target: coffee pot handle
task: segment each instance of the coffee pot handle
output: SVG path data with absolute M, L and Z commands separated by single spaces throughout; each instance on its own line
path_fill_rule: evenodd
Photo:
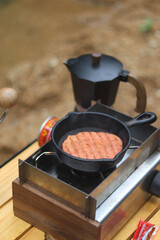
M 136 89 L 137 93 L 137 101 L 135 111 L 141 113 L 143 113 L 145 111 L 146 105 L 146 92 L 143 82 L 139 79 L 137 78 L 133 75 L 129 73 L 128 76 L 128 82 L 132 84 Z

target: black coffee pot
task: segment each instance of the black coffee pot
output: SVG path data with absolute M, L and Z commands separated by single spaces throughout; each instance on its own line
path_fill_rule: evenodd
M 119 84 L 120 81 L 132 83 L 136 89 L 137 93 L 137 105 L 135 110 L 140 113 L 145 111 L 146 103 L 146 93 L 145 88 L 142 82 L 138 79 L 129 73 L 129 71 L 123 70 L 123 64 L 118 60 L 114 57 L 98 53 L 82 55 L 76 58 L 69 59 L 66 61 L 64 63 L 70 71 L 71 75 L 72 82 L 75 100 L 77 104 L 77 109 L 84 110 L 88 108 L 91 104 L 91 100 L 98 101 L 110 107 L 114 103 L 116 96 Z M 128 98 L 127 93 L 126 96 Z

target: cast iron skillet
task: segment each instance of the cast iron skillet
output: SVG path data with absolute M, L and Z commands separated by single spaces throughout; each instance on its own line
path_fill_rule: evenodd
M 140 125 L 153 123 L 156 119 L 156 115 L 154 113 L 150 112 L 143 113 L 139 115 L 130 121 L 125 123 L 121 121 L 116 118 L 106 114 L 101 113 L 89 112 L 80 113 L 74 112 L 70 112 L 72 113 L 67 114 L 64 118 L 57 122 L 53 128 L 51 134 L 51 138 L 56 150 L 57 154 L 63 163 L 74 169 L 79 170 L 85 172 L 96 172 L 110 169 L 116 166 L 116 165 L 123 157 L 131 142 L 131 134 L 129 130 L 130 127 L 136 126 Z M 105 132 L 112 133 L 120 137 L 123 143 L 123 150 L 116 155 L 114 159 L 102 158 L 104 159 L 85 159 L 76 157 L 66 153 L 62 149 L 62 142 L 66 139 L 68 135 L 76 134 L 83 131 L 94 131 L 98 132 L 101 131 Z

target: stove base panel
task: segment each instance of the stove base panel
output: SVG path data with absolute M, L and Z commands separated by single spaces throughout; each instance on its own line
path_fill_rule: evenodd
M 135 212 L 146 200 L 146 198 L 142 198 L 140 203 L 136 205 L 136 209 L 132 209 L 128 215 L 125 209 L 126 204 L 125 203 L 118 207 L 105 221 L 101 223 L 95 220 L 86 217 L 78 212 L 59 202 L 52 197 L 45 193 L 37 189 L 37 187 L 32 186 L 25 183 L 21 184 L 17 178 L 13 183 L 13 202 L 14 214 L 18 217 L 46 233 L 47 233 L 47 236 L 51 236 L 58 240 L 72 240 L 70 239 L 79 240 L 110 240 L 129 219 Z M 124 205 L 124 210 L 122 206 L 122 205 Z M 130 194 L 129 198 L 132 196 Z
M 79 240 L 100 240 L 101 234 L 101 225 L 96 221 L 90 219 L 70 208 L 59 202 L 55 200 L 47 194 L 44 193 L 36 188 L 31 186 L 26 183 L 20 185 L 20 182 L 17 178 L 13 183 L 13 202 L 14 214 L 18 217 L 40 229 L 41 230 L 50 234 L 54 237 L 59 240 L 72 240 L 70 239 Z

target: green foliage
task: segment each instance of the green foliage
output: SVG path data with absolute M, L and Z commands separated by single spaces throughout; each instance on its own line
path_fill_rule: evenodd
M 150 32 L 152 30 L 153 26 L 153 22 L 150 18 L 146 18 L 143 24 L 141 25 L 139 30 L 141 31 L 139 32 L 145 33 Z
M 4 7 L 10 4 L 16 0 L 0 0 L 0 8 L 3 7 Z

